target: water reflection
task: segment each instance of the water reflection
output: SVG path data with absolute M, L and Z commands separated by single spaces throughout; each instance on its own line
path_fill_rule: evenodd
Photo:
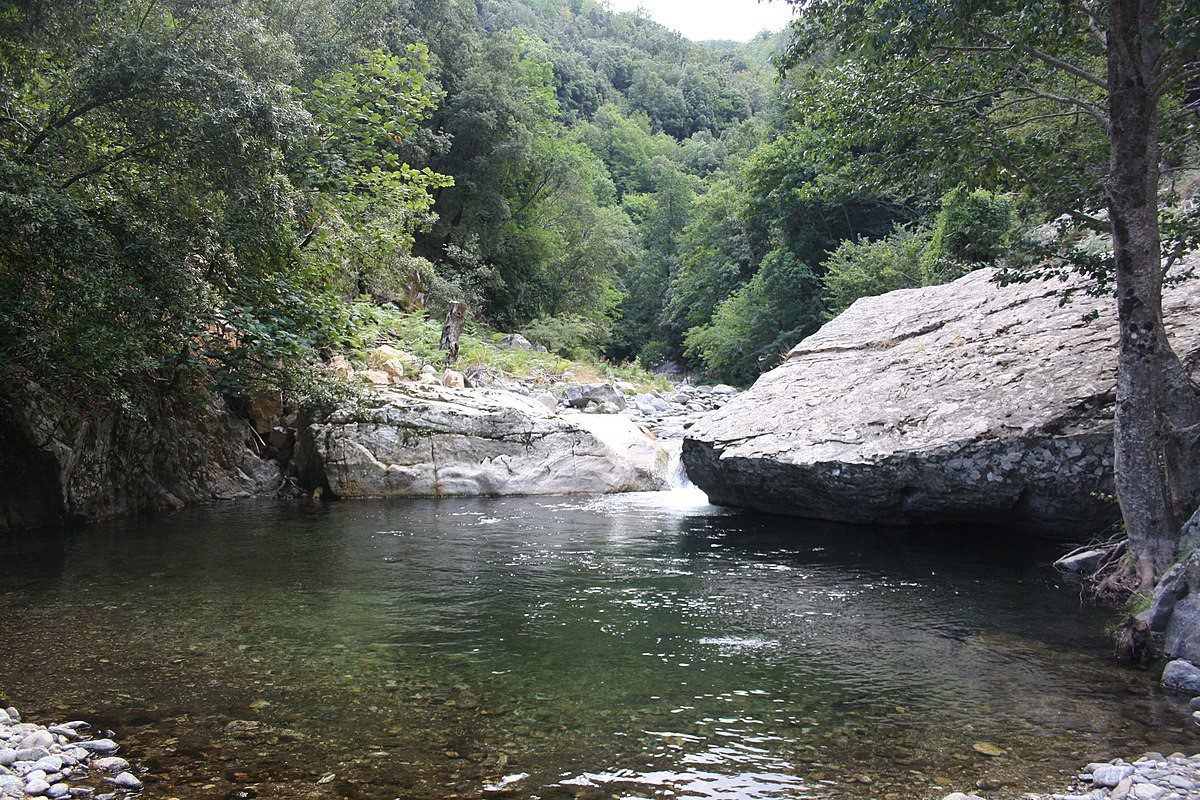
M 286 798 L 591 797 L 800 798 L 937 796 L 984 781 L 1018 790 L 1091 757 L 1188 748 L 1187 712 L 1161 696 L 1147 676 L 1112 666 L 1103 612 L 1083 607 L 1047 566 L 1054 550 L 999 541 L 967 529 L 921 537 L 725 511 L 686 491 L 599 499 L 517 499 L 348 503 L 322 508 L 266 504 L 196 510 L 141 523 L 98 526 L 59 541 L 4 541 L 0 601 L 8 624 L 0 627 L 0 690 L 34 715 L 99 717 L 156 768 L 161 796 L 224 797 L 250 786 L 261 796 Z M 973 745 L 993 743 L 1007 754 L 988 758 Z

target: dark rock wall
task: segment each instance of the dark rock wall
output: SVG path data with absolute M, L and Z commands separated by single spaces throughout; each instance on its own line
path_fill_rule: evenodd
M 126 406 L 104 404 L 81 408 L 29 384 L 8 387 L 0 409 L 0 530 L 37 528 L 180 507 L 190 503 L 247 496 L 277 489 L 281 480 L 278 466 L 255 455 L 253 429 L 216 399 L 198 403 L 162 399 L 149 394 Z

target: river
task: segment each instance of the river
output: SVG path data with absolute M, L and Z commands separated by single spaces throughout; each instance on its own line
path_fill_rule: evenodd
M 595 498 L 362 501 L 319 506 L 265 502 L 193 509 L 148 520 L 96 525 L 59 537 L 0 539 L 0 696 L 39 721 L 83 717 L 114 729 L 129 759 L 149 767 L 148 796 L 170 798 L 650 798 L 939 798 L 951 790 L 1003 784 L 1007 795 L 1055 785 L 1088 759 L 1194 748 L 1186 704 L 1162 695 L 1150 673 L 1116 667 L 1106 631 L 1112 614 L 1080 603 L 1079 592 L 1049 566 L 1056 547 L 968 528 L 923 534 L 855 528 L 718 509 L 693 489 L 675 492 Z

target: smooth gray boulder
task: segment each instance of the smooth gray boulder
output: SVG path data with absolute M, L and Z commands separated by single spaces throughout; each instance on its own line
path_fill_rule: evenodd
M 1066 571 L 1079 574 L 1092 574 L 1098 569 L 1102 561 L 1107 554 L 1106 550 L 1090 549 L 1063 557 L 1054 562 L 1056 566 Z
M 1164 687 L 1186 694 L 1194 696 L 1200 695 L 1200 669 L 1189 661 L 1182 659 L 1176 659 L 1168 663 L 1164 670 L 1161 681 Z
M 1119 516 L 1112 500 L 1112 440 L 1117 332 L 1113 299 L 1076 292 L 1064 303 L 1064 283 L 1055 280 L 998 286 L 991 270 L 979 270 L 947 285 L 899 291 L 863 299 L 792 349 L 785 362 L 720 409 L 701 418 L 686 434 L 683 456 L 690 477 L 714 502 L 822 519 L 872 524 L 905 524 L 962 521 L 1015 527 L 1062 536 L 1091 535 L 1104 529 Z M 1172 342 L 1187 364 L 1200 350 L 1200 280 L 1190 279 L 1165 291 L 1164 310 Z
M 296 460 L 302 484 L 308 489 L 322 488 L 340 497 L 530 495 L 648 491 L 664 488 L 670 458 L 665 448 L 626 417 L 618 415 L 560 414 L 535 399 L 501 390 L 454 390 L 430 385 L 406 385 L 385 389 L 359 407 L 347 408 L 304 421 L 299 429 Z
M 623 393 L 611 384 L 585 384 L 567 387 L 566 398 L 569 405 L 575 408 L 584 408 L 594 404 L 608 404 L 618 410 L 623 410 L 626 406 L 627 402 Z

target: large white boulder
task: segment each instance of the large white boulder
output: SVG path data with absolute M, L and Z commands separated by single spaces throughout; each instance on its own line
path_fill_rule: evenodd
M 302 425 L 298 435 L 297 463 L 303 484 L 311 488 L 322 487 L 341 497 L 402 496 L 538 495 L 656 490 L 664 487 L 669 458 L 664 448 L 626 417 L 614 415 L 559 415 L 535 399 L 506 391 L 450 388 L 415 384 L 379 390 L 375 398 L 358 407 L 340 409 Z
M 1074 292 L 1065 303 L 1063 282 L 1043 281 L 999 286 L 991 270 L 980 270 L 943 286 L 898 291 L 861 300 L 793 349 L 784 364 L 761 377 L 753 387 L 695 424 L 687 434 L 683 455 L 690 476 L 715 502 L 831 520 L 895 524 L 958 521 L 1013 525 L 1063 536 L 1097 532 L 1114 521 L 1112 440 L 1117 330 L 1114 299 Z M 1164 293 L 1166 320 L 1174 346 L 1188 364 L 1200 353 L 1200 280 L 1190 279 Z

